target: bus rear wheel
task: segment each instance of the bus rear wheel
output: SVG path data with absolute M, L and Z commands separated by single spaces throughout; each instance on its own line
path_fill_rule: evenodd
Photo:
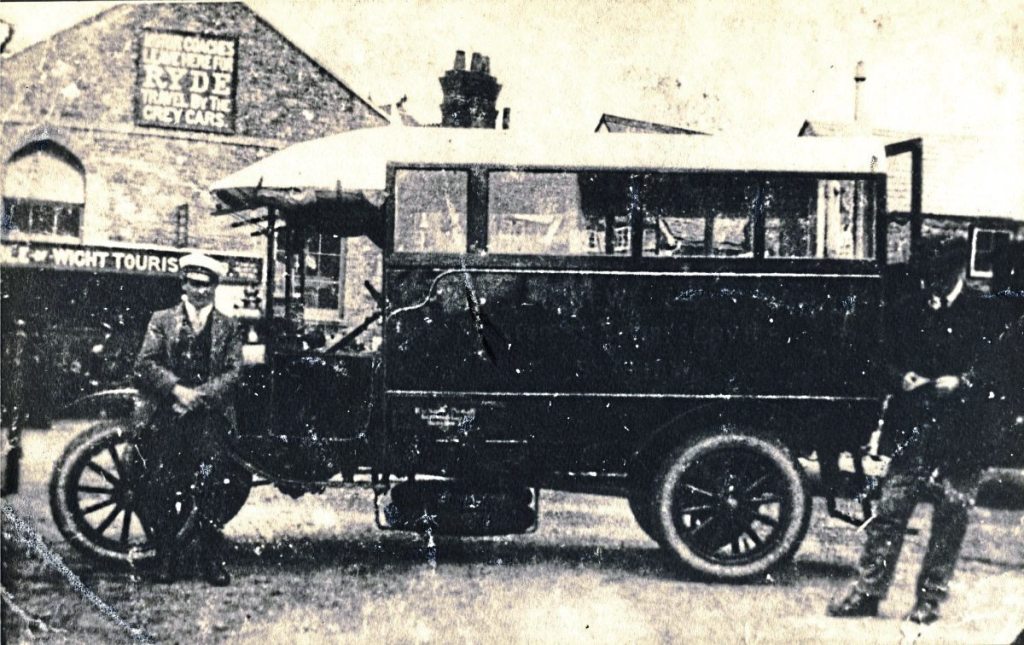
M 659 544 L 685 569 L 705 577 L 726 581 L 745 580 L 762 576 L 791 557 L 797 550 L 807 531 L 811 512 L 811 501 L 802 470 L 787 448 L 774 439 L 733 427 L 726 427 L 716 433 L 702 436 L 676 448 L 664 461 L 653 482 L 651 517 Z

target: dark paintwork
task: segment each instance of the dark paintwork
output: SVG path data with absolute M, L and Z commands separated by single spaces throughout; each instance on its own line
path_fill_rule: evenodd
M 884 395 L 875 372 L 881 352 L 883 284 L 880 261 L 641 257 L 635 234 L 631 257 L 574 257 L 402 254 L 386 253 L 384 279 L 389 312 L 384 325 L 385 469 L 467 476 L 484 473 L 529 482 L 548 481 L 554 472 L 589 471 L 607 475 L 628 473 L 633 455 L 656 443 L 658 431 L 696 432 L 727 418 L 740 418 L 757 430 L 775 431 L 805 454 L 816 448 L 857 447 L 874 430 Z M 471 180 L 468 249 L 486 246 L 486 200 L 475 196 Z M 884 231 L 879 217 L 877 249 L 884 249 Z M 755 219 L 755 238 L 763 236 L 763 225 Z

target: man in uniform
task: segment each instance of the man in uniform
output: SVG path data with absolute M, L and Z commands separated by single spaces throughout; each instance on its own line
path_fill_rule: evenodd
M 135 364 L 136 382 L 146 402 L 140 412 L 138 449 L 145 465 L 144 490 L 147 523 L 151 528 L 158 559 L 157 581 L 172 582 L 176 577 L 182 553 L 177 534 L 182 509 L 195 509 L 198 538 L 198 555 L 204 579 L 219 587 L 231 582 L 222 558 L 221 522 L 217 511 L 218 489 L 225 477 L 223 458 L 218 459 L 220 443 L 217 435 L 234 426 L 233 394 L 240 370 L 241 339 L 235 322 L 214 308 L 214 291 L 227 266 L 203 254 L 188 254 L 180 260 L 183 296 L 180 305 L 153 313 Z
M 968 255 L 965 242 L 958 240 L 947 245 L 924 268 L 922 288 L 895 305 L 893 314 L 890 380 L 895 391 L 886 415 L 886 428 L 897 440 L 887 475 L 881 485 L 880 498 L 866 527 L 867 538 L 858 568 L 858 579 L 845 596 L 830 603 L 827 614 L 837 617 L 874 616 L 892 581 L 908 521 L 919 501 L 931 501 L 934 506 L 931 535 L 916 586 L 916 602 L 906 619 L 924 625 L 937 620 L 939 603 L 946 597 L 968 522 L 968 511 L 976 494 L 989 443 L 985 438 L 988 428 L 971 416 L 978 407 L 980 389 L 975 387 L 971 377 L 974 361 L 994 339 L 985 337 L 985 308 L 982 297 L 966 288 L 965 277 Z

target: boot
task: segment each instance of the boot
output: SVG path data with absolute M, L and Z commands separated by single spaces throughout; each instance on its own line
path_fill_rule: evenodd
M 223 555 L 224 547 L 222 534 L 219 528 L 213 524 L 204 522 L 200 530 L 200 537 L 198 548 L 202 576 L 206 582 L 214 586 L 227 586 L 230 582 L 230 576 L 225 565 Z
M 176 552 L 166 552 L 160 554 L 156 570 L 154 574 L 154 581 L 163 584 L 169 584 L 176 581 L 178 577 L 178 556 Z
M 202 565 L 202 576 L 207 583 L 213 586 L 226 586 L 230 584 L 231 579 L 223 561 L 219 558 L 204 558 Z
M 938 609 L 938 604 L 936 601 L 918 598 L 914 606 L 904 620 L 923 625 L 927 625 L 936 621 L 940 616 Z
M 827 609 L 827 615 L 834 617 L 874 617 L 878 614 L 879 598 L 859 591 L 852 588 L 843 599 L 831 601 Z

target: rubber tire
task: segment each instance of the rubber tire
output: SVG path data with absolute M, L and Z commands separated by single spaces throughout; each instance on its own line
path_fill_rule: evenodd
M 731 582 L 748 580 L 761 577 L 790 559 L 797 551 L 808 530 L 812 507 L 812 500 L 803 470 L 788 449 L 778 439 L 734 426 L 725 426 L 715 432 L 699 436 L 674 449 L 662 463 L 652 483 L 651 512 L 656 539 L 662 547 L 683 570 L 708 579 Z M 788 524 L 780 528 L 783 537 L 764 556 L 750 563 L 727 565 L 710 561 L 692 550 L 677 534 L 671 511 L 673 490 L 681 474 L 699 458 L 721 448 L 742 448 L 752 450 L 769 459 L 784 477 L 784 492 L 793 511 Z
M 129 550 L 117 550 L 95 543 L 85 535 L 76 523 L 74 514 L 68 504 L 68 486 L 77 461 L 88 458 L 98 444 L 116 445 L 130 442 L 131 434 L 124 419 L 114 419 L 99 422 L 90 426 L 72 440 L 55 463 L 49 486 L 49 497 L 51 512 L 59 532 L 74 548 L 87 556 L 113 564 L 130 565 L 145 563 L 155 556 L 154 549 L 145 542 Z M 223 522 L 230 520 L 244 505 L 251 486 L 251 474 L 244 472 L 245 476 L 232 477 L 239 484 L 231 489 L 231 495 L 222 508 Z M 193 537 L 196 527 L 196 513 L 192 511 L 176 535 L 179 541 L 186 542 Z

